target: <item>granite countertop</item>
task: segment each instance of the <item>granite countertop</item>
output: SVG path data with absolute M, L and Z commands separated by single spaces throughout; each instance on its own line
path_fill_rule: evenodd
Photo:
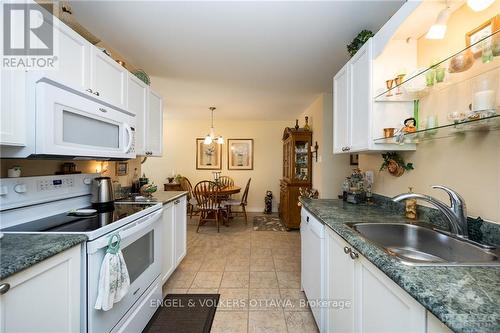
M 76 234 L 37 234 L 20 233 L 16 234 L 4 234 L 0 241 L 0 280 L 4 279 L 20 271 L 36 264 L 46 259 L 87 240 L 87 236 Z
M 493 267 L 423 266 L 409 266 L 403 264 L 363 238 L 357 233 L 344 224 L 350 222 L 409 222 L 401 213 L 373 205 L 357 205 L 346 203 L 341 200 L 331 199 L 320 200 L 308 199 L 301 199 L 303 206 L 321 221 L 349 243 L 428 310 L 455 332 L 500 332 L 500 268 Z
M 188 192 L 184 191 L 159 191 L 154 193 L 153 197 L 164 204 L 166 204 L 170 202 L 183 196 L 188 194 Z

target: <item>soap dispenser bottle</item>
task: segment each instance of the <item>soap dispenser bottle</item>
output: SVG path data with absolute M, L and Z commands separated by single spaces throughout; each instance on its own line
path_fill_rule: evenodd
M 413 198 L 409 198 L 411 199 L 406 199 L 405 204 L 405 214 L 406 218 L 416 220 L 417 218 L 417 200 Z M 409 187 L 409 193 L 413 193 L 412 188 L 413 187 Z

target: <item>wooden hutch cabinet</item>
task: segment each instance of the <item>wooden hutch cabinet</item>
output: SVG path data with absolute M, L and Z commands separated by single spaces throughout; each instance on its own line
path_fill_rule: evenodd
M 299 188 L 311 188 L 312 184 L 312 161 L 311 157 L 312 131 L 303 129 L 295 129 L 286 127 L 284 131 L 283 138 L 283 177 L 280 182 L 280 205 L 279 210 L 280 216 L 287 229 L 294 229 L 300 227 L 300 207 L 298 206 Z

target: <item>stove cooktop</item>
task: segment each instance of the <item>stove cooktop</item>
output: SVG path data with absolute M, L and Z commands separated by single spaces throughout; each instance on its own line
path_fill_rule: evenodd
M 1 231 L 6 232 L 82 232 L 82 233 L 96 230 L 118 221 L 148 208 L 155 204 L 153 202 L 138 204 L 125 202 L 122 204 L 118 204 L 105 208 L 99 208 L 95 214 L 85 216 L 75 215 L 69 212 L 47 217 L 7 228 Z M 89 209 L 94 207 L 85 207 Z

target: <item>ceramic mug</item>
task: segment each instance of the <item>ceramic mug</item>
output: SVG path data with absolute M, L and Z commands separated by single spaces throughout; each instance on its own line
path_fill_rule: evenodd
M 19 166 L 15 166 L 13 167 L 8 169 L 8 177 L 11 178 L 17 178 L 21 176 L 21 168 Z
M 384 128 L 383 130 L 384 134 L 384 138 L 388 138 L 393 137 L 395 132 L 395 128 Z

